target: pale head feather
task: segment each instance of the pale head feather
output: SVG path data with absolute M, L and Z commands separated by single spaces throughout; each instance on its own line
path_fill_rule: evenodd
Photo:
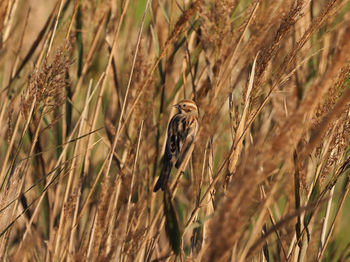
M 195 102 L 191 100 L 187 99 L 185 99 L 179 102 L 179 103 L 175 105 L 179 111 L 179 113 L 186 113 L 197 114 L 198 116 L 198 108 Z

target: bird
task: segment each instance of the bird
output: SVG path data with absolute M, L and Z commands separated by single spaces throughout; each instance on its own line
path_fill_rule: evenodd
M 186 99 L 181 101 L 174 106 L 177 110 L 176 114 L 172 117 L 168 125 L 167 134 L 167 138 L 165 150 L 163 157 L 163 163 L 161 172 L 157 182 L 152 192 L 156 192 L 160 189 L 165 190 L 168 182 L 171 171 L 174 166 L 178 169 L 181 165 L 190 148 L 193 143 L 198 131 L 199 124 L 198 123 L 199 111 L 197 106 L 195 102 L 188 99 Z

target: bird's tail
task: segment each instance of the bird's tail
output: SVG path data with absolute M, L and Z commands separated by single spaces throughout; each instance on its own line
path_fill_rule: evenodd
M 160 188 L 161 189 L 164 191 L 166 186 L 167 185 L 171 170 L 172 166 L 170 161 L 163 161 L 163 165 L 161 173 L 155 186 L 153 190 L 153 192 L 157 192 Z

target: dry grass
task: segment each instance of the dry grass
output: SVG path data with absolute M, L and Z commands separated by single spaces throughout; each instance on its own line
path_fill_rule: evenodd
M 176 1 L 159 0 L 81 1 L 54 0 L 45 5 L 42 1 L 2 0 L 0 6 L 0 161 L 0 261 L 348 261 L 350 256 L 350 233 L 347 222 L 350 218 L 349 184 L 350 152 L 350 2 L 345 0 L 295 1 L 184 0 Z M 170 191 L 153 193 L 153 187 L 161 168 L 161 159 L 165 144 L 167 124 L 172 113 L 171 105 L 184 98 L 193 98 L 200 107 L 200 128 L 193 150 L 179 170 L 173 170 Z

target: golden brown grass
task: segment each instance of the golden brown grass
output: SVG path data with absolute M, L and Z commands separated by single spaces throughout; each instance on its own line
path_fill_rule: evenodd
M 350 89 L 350 2 L 345 0 L 297 1 L 182 0 L 178 1 L 159 0 L 81 1 L 55 0 L 46 5 L 42 1 L 4 0 L 0 3 L 0 185 L 0 261 L 347 261 L 350 256 L 350 231 L 346 222 L 350 219 L 349 193 Z M 173 112 L 171 105 L 184 98 L 194 99 L 200 107 L 200 129 L 192 151 L 178 171 L 173 169 L 169 191 L 153 193 L 152 189 L 161 168 L 167 124 Z

